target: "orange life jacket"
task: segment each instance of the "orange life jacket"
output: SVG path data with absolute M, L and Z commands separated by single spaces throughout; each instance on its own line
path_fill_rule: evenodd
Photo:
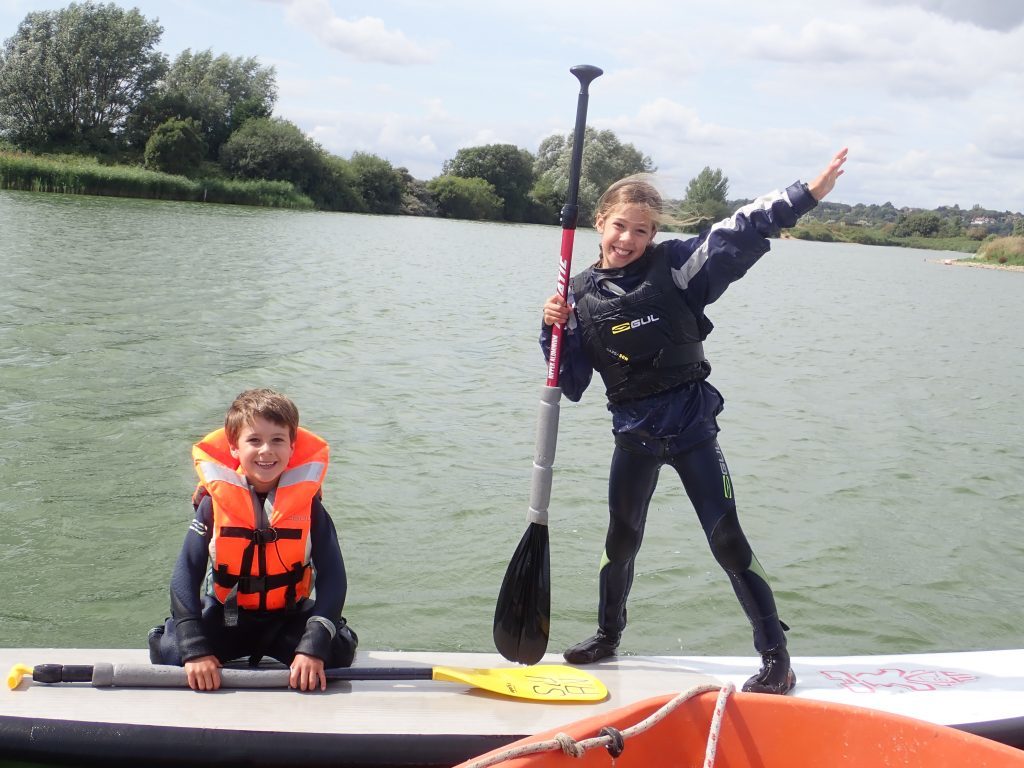
M 237 623 L 237 607 L 252 610 L 278 610 L 294 608 L 297 600 L 310 596 L 313 578 L 310 556 L 311 507 L 314 498 L 319 495 L 328 464 L 329 448 L 325 440 L 299 427 L 292 456 L 275 489 L 268 493 L 262 505 L 239 468 L 239 461 L 232 456 L 225 431 L 221 428 L 210 433 L 193 447 L 192 454 L 199 482 L 193 501 L 197 506 L 203 495 L 210 495 L 213 507 L 213 531 L 210 547 L 212 586 L 216 598 L 225 605 L 225 624 Z

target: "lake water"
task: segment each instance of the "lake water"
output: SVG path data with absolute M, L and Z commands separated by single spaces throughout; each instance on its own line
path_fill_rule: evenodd
M 539 396 L 545 363 L 536 343 L 542 301 L 554 290 L 560 237 L 558 228 L 0 192 L 0 515 L 6 540 L 0 556 L 0 645 L 11 646 L 142 647 L 147 629 L 168 614 L 168 577 L 191 515 L 191 443 L 220 424 L 230 400 L 245 387 L 272 386 L 295 398 L 305 424 L 331 441 L 333 456 L 324 499 L 338 527 L 351 585 L 345 613 L 368 649 L 490 651 L 494 601 L 509 559 L 525 528 Z M 796 655 L 1018 648 L 1022 644 L 1024 345 L 1020 344 L 1024 274 L 944 266 L 936 252 L 776 240 L 770 254 L 708 310 L 717 327 L 705 346 L 726 405 L 720 439 L 736 485 L 742 523 L 772 580 Z M 641 654 L 753 654 L 748 625 L 677 481 L 666 472 L 655 498 L 636 576 L 623 650 Z M 611 447 L 609 418 L 596 385 L 578 405 L 563 401 L 550 513 L 553 594 L 551 651 L 589 635 L 595 626 L 597 569 L 606 524 L 605 483 Z M 576 271 L 596 255 L 596 235 L 577 233 Z

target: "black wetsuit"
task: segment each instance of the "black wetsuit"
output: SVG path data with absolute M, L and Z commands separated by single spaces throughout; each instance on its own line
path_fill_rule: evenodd
M 641 544 L 649 506 L 663 465 L 675 469 L 697 513 L 715 559 L 727 573 L 741 605 L 753 627 L 754 646 L 760 653 L 785 645 L 785 637 L 771 589 L 739 523 L 731 478 L 717 439 L 719 429 L 716 418 L 725 404 L 721 393 L 706 380 L 711 367 L 703 361 L 689 378 L 677 374 L 655 377 L 642 369 L 634 380 L 643 383 L 638 397 L 632 398 L 619 370 L 613 377 L 606 376 L 615 442 L 609 478 L 609 524 L 600 571 L 599 628 L 616 639 L 626 625 L 626 604 L 633 579 L 635 558 Z M 696 340 L 703 341 L 714 327 L 703 311 L 770 249 L 768 237 L 795 223 L 797 218 L 817 204 L 804 185 L 797 183 L 785 191 L 762 197 L 695 239 L 666 241 L 650 247 L 643 257 L 621 270 L 588 269 L 573 279 L 573 292 L 602 297 L 606 302 L 638 290 L 650 277 L 653 259 L 667 261 L 675 288 L 680 291 L 687 307 L 676 311 L 693 313 L 680 326 L 691 331 L 680 334 L 678 343 L 695 341 L 688 335 L 696 327 Z M 616 350 L 601 350 L 594 340 L 598 334 L 580 332 L 583 320 L 579 311 L 572 313 L 562 353 L 559 383 L 568 399 L 578 402 L 596 370 L 608 367 L 603 356 Z M 546 354 L 550 344 L 550 328 L 543 328 L 541 341 Z M 607 322 L 620 323 L 627 318 L 613 316 Z M 666 389 L 659 391 L 655 380 L 663 380 Z M 570 304 L 580 298 L 571 294 Z
M 171 582 L 171 616 L 165 623 L 163 634 L 151 643 L 151 649 L 163 664 L 181 665 L 186 661 L 208 655 L 215 655 L 223 662 L 243 657 L 270 657 L 289 665 L 297 652 L 321 658 L 327 668 L 351 665 L 358 640 L 342 616 L 347 590 L 347 577 L 334 523 L 318 498 L 312 501 L 310 530 L 311 560 L 315 568 L 315 599 L 302 599 L 293 610 L 265 611 L 239 609 L 237 625 L 228 626 L 224 619 L 224 606 L 206 590 L 200 597 L 201 587 L 208 574 L 209 545 L 213 528 L 212 499 L 206 495 L 196 509 L 173 572 Z M 334 633 L 328 629 L 327 623 L 333 625 Z

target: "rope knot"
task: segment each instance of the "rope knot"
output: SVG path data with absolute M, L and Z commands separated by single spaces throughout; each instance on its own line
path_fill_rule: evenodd
M 571 736 L 560 732 L 554 736 L 554 739 L 562 750 L 564 754 L 568 755 L 572 757 L 579 758 L 583 756 L 585 751 Z

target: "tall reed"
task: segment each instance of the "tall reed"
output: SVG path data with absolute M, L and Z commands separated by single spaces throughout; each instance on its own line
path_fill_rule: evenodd
M 16 190 L 155 199 L 250 205 L 297 209 L 312 209 L 314 205 L 311 199 L 300 193 L 288 182 L 260 180 L 193 179 L 127 166 L 104 165 L 92 159 L 79 156 L 42 156 L 13 152 L 0 151 L 0 188 Z

